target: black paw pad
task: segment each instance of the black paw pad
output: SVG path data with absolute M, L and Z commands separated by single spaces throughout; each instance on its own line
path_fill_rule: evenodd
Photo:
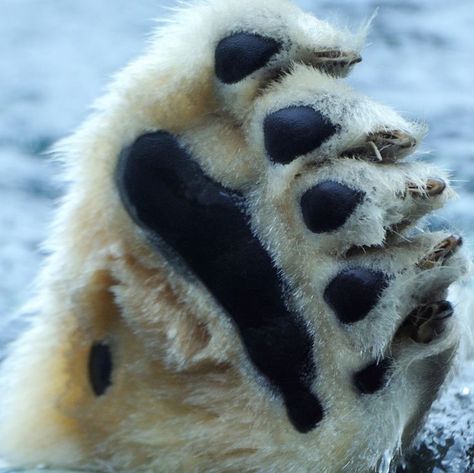
M 383 291 L 388 285 L 388 281 L 387 277 L 384 273 L 362 268 L 355 268 L 346 270 L 337 275 L 329 284 L 324 293 L 324 300 L 334 311 L 341 322 L 346 323 L 353 323 L 363 319 L 377 303 Z
M 103 342 L 97 342 L 92 345 L 89 357 L 88 368 L 90 384 L 96 396 L 104 395 L 111 384 L 111 380 L 113 368 L 112 356 L 111 351 L 109 346 Z
M 242 197 L 209 178 L 174 136 L 166 132 L 157 132 L 142 136 L 129 148 L 122 152 L 117 170 L 117 185 L 125 207 L 136 223 L 147 231 L 151 240 L 161 250 L 171 251 L 200 279 L 235 324 L 251 361 L 256 368 L 284 398 L 289 417 L 296 429 L 306 431 L 322 418 L 321 405 L 310 389 L 317 373 L 312 352 L 313 340 L 307 328 L 287 307 L 283 296 L 284 290 L 276 267 L 260 242 L 253 234 L 243 207 Z M 303 409 L 311 413 L 305 425 Z M 298 399 L 305 399 L 306 404 L 297 404 Z
M 314 429 L 324 417 L 324 413 L 323 408 L 317 396 L 306 389 L 301 389 L 301 386 L 297 384 L 291 392 L 284 395 L 284 397 L 287 408 L 288 415 L 296 429 L 301 433 L 307 433 Z
M 322 406 L 316 395 L 312 393 L 307 382 L 315 378 L 315 368 L 313 363 L 312 346 L 312 339 L 304 325 L 296 319 L 285 316 L 281 316 L 264 321 L 262 326 L 246 329 L 245 336 L 247 349 L 257 368 L 276 386 L 284 387 L 282 391 L 289 417 L 297 430 L 302 433 L 306 433 L 313 429 L 323 418 L 324 414 Z M 258 355 L 265 352 L 265 357 Z
M 385 358 L 385 359 L 372 363 L 362 370 L 356 373 L 353 378 L 354 384 L 360 393 L 365 394 L 373 394 L 386 386 L 388 381 L 388 373 L 391 366 L 391 359 Z
M 325 117 L 319 112 L 308 106 L 291 106 L 272 113 L 267 116 L 264 121 L 264 138 L 266 150 L 271 160 L 278 163 L 287 164 L 300 156 L 315 150 L 334 134 L 338 131 L 338 127 L 331 123 L 329 119 Z
M 274 39 L 254 34 L 241 32 L 232 35 L 221 40 L 217 46 L 215 53 L 215 72 L 218 79 L 227 84 L 231 84 L 236 83 L 266 65 L 273 55 L 279 52 L 281 45 Z
M 339 183 L 332 181 L 324 181 L 313 187 L 304 193 L 301 199 L 301 207 L 304 221 L 308 229 L 314 233 L 330 232 L 336 230 L 344 224 L 364 197 L 365 193 L 357 191 Z

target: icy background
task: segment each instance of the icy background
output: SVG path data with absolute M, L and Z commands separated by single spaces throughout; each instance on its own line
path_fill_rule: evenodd
M 42 154 L 54 141 L 70 133 L 87 115 L 89 105 L 101 92 L 113 73 L 142 51 L 147 35 L 153 27 L 153 19 L 167 14 L 163 7 L 174 2 L 156 0 L 0 0 L 0 165 L 3 170 L 0 174 L 0 347 L 22 329 L 21 320 L 8 323 L 12 313 L 26 298 L 42 258 L 39 245 L 45 236 L 56 198 L 62 193 L 54 178 L 57 170 Z M 426 157 L 451 170 L 461 198 L 440 214 L 433 225 L 442 225 L 447 220 L 474 240 L 474 0 L 341 0 L 325 1 L 299 0 L 302 6 L 331 21 L 356 27 L 379 9 L 364 55 L 364 62 L 355 69 L 350 82 L 363 92 L 394 107 L 410 118 L 418 118 L 428 123 L 431 129 L 422 151 L 433 151 Z M 406 471 L 413 473 L 474 473 L 474 363 L 468 360 L 452 385 L 435 407 L 416 455 L 408 461 Z

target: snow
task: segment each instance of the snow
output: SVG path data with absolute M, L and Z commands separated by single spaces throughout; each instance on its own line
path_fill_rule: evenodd
M 60 187 L 54 181 L 55 165 L 47 162 L 43 152 L 56 140 L 71 132 L 87 115 L 89 105 L 102 91 L 113 73 L 141 52 L 156 18 L 162 17 L 171 1 L 145 0 L 0 0 L 0 57 L 2 66 L 0 76 L 0 200 L 0 320 L 7 328 L 0 329 L 0 346 L 22 329 L 21 319 L 7 324 L 15 310 L 27 297 L 31 283 L 43 257 L 38 246 L 45 236 Z M 440 213 L 435 222 L 453 222 L 452 227 L 473 237 L 474 233 L 474 98 L 473 87 L 474 65 L 474 3 L 470 0 L 320 0 L 299 0 L 299 4 L 321 17 L 356 28 L 367 20 L 378 9 L 364 54 L 364 62 L 356 68 L 349 81 L 363 92 L 396 108 L 407 116 L 429 123 L 431 130 L 422 149 L 422 159 L 430 159 L 451 171 L 461 198 Z M 465 361 L 463 369 L 433 411 L 416 458 L 409 461 L 406 471 L 421 473 L 427 472 L 466 473 L 474 471 L 474 364 Z

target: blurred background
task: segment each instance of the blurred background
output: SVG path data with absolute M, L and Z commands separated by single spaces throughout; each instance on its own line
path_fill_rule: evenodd
M 48 161 L 44 153 L 52 143 L 73 131 L 87 115 L 92 101 L 100 95 L 112 74 L 141 52 L 155 19 L 167 15 L 166 7 L 175 3 L 167 0 L 0 0 L 0 234 L 0 359 L 4 345 L 22 329 L 24 321 L 13 313 L 27 298 L 43 256 L 39 245 L 46 235 L 56 200 L 62 193 L 55 164 Z M 298 4 L 320 17 L 355 29 L 378 9 L 364 54 L 364 62 L 355 69 L 349 81 L 362 92 L 393 107 L 409 118 L 421 120 L 429 125 L 430 132 L 422 148 L 421 159 L 429 159 L 451 171 L 460 198 L 429 221 L 434 228 L 449 225 L 474 240 L 474 0 L 297 0 Z M 449 388 L 435 407 L 416 452 L 399 471 L 415 473 L 474 473 L 474 363 L 467 360 Z

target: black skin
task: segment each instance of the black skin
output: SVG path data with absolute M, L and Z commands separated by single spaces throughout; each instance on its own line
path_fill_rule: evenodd
M 96 342 L 92 345 L 89 357 L 88 367 L 90 384 L 94 394 L 98 397 L 104 395 L 112 383 L 113 362 L 110 347 L 104 342 Z
M 355 323 L 366 317 L 375 306 L 389 283 L 388 279 L 384 273 L 360 267 L 343 270 L 329 283 L 324 293 L 324 300 L 333 310 L 335 314 L 342 323 L 347 324 Z
M 381 360 L 373 362 L 358 372 L 354 374 L 353 381 L 356 388 L 362 394 L 373 394 L 383 389 L 387 385 L 388 381 L 389 372 L 393 361 L 389 358 L 385 358 Z
M 345 224 L 356 208 L 363 200 L 365 193 L 352 189 L 345 185 L 332 181 L 324 181 L 311 188 L 304 193 L 300 201 L 304 221 L 308 229 L 312 232 L 317 234 L 335 231 Z
M 298 157 L 314 151 L 335 134 L 340 129 L 318 111 L 308 106 L 291 106 L 279 110 L 268 115 L 264 121 L 264 137 L 267 154 L 272 162 L 282 164 L 288 164 Z
M 215 74 L 220 81 L 226 84 L 234 84 L 239 82 L 266 65 L 270 60 L 274 56 L 280 51 L 281 45 L 274 39 L 255 34 L 243 32 L 239 32 L 222 39 L 217 45 L 215 53 Z

